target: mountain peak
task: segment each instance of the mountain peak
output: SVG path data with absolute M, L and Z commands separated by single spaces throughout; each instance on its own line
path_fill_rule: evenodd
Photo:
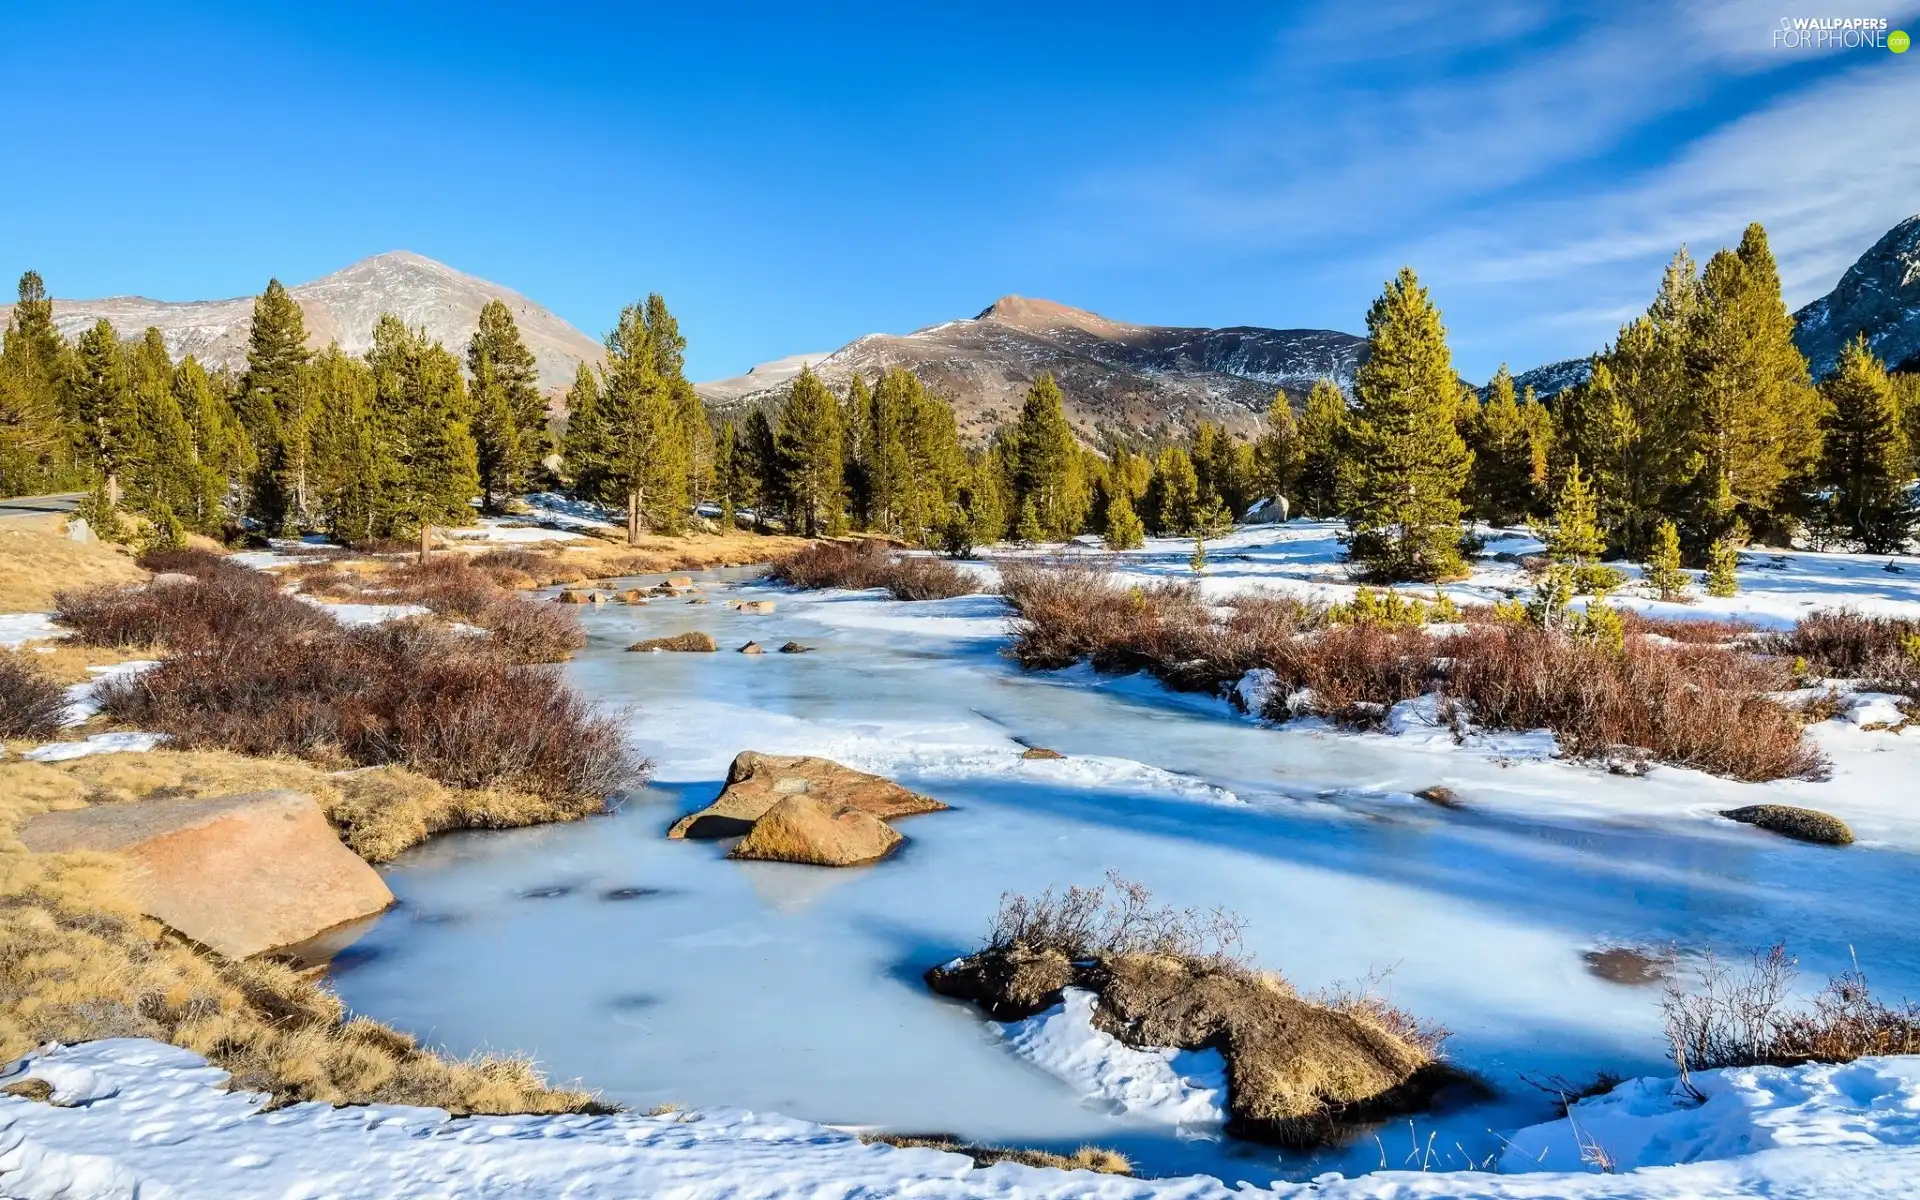
M 991 320 L 1028 331 L 1043 331 L 1048 329 L 1071 328 L 1104 334 L 1123 327 L 1122 323 L 1113 321 L 1093 312 L 1044 299 L 1008 294 L 1000 298 L 976 316 L 976 320 Z
M 1866 332 L 1873 350 L 1892 367 L 1920 353 L 1920 215 L 1914 215 L 1891 228 L 1845 272 L 1831 293 L 1795 312 L 1795 339 L 1817 379 L 1833 370 L 1842 346 L 1859 333 Z

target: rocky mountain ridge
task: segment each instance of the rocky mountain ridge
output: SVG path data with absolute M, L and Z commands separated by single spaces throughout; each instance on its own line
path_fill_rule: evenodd
M 929 388 L 953 401 L 963 437 L 979 438 L 1016 415 L 1027 389 L 1043 374 L 1052 373 L 1063 389 L 1068 420 L 1090 440 L 1104 431 L 1140 432 L 1162 427 L 1188 427 L 1201 418 L 1250 432 L 1279 388 L 1298 399 L 1317 379 L 1329 377 L 1347 386 L 1364 352 L 1365 339 L 1333 330 L 1151 326 L 1122 322 L 1052 301 L 1008 295 L 971 318 L 944 322 L 903 335 L 873 334 L 858 339 L 814 364 L 814 371 L 838 390 L 857 373 L 870 381 L 896 366 L 915 372 Z M 797 365 L 782 380 L 759 387 L 738 386 L 759 372 L 697 387 L 711 404 L 730 411 L 775 399 Z

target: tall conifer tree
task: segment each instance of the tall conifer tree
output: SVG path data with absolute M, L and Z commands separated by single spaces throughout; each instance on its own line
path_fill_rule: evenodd
M 1079 465 L 1076 440 L 1064 413 L 1062 395 L 1051 374 L 1045 374 L 1030 389 L 1010 436 L 1016 459 L 1013 491 L 1017 509 L 1023 509 L 1030 498 L 1046 540 L 1063 540 L 1080 532 L 1090 500 Z
M 126 357 L 113 326 L 103 318 L 79 337 L 71 377 L 73 404 L 90 463 L 105 482 L 109 503 L 120 505 L 127 477 L 143 449 L 137 402 Z
M 1514 380 L 1504 363 L 1489 384 L 1486 397 L 1469 422 L 1466 439 L 1475 456 L 1468 486 L 1474 516 L 1497 525 L 1510 525 L 1525 518 L 1536 503 L 1536 468 L 1545 448 L 1537 446 L 1538 425 L 1529 422 L 1516 398 Z
M 545 402 L 538 391 L 536 358 L 525 344 L 509 307 L 495 298 L 482 307 L 477 328 L 467 347 L 466 359 L 474 417 L 473 426 L 484 504 L 490 511 L 499 511 L 506 501 L 530 488 L 551 448 Z
M 1822 386 L 1828 404 L 1822 457 L 1814 480 L 1825 496 L 1815 513 L 1816 525 L 1871 554 L 1902 552 L 1915 527 L 1916 513 L 1911 490 L 1912 460 L 1894 389 L 1888 375 L 1862 335 L 1844 345 L 1836 369 Z
M 275 278 L 254 303 L 246 368 L 242 376 L 239 415 L 256 450 L 256 470 L 252 488 L 252 515 L 271 532 L 289 532 L 303 522 L 305 507 L 307 413 L 304 392 L 304 375 L 309 359 L 302 310 Z
M 1255 445 L 1256 463 L 1260 491 L 1265 496 L 1288 499 L 1295 507 L 1300 507 L 1299 483 L 1305 460 L 1305 445 L 1286 393 L 1279 389 L 1267 410 L 1262 431 Z
M 1351 467 L 1349 456 L 1350 411 L 1345 396 L 1331 380 L 1320 379 L 1311 390 L 1300 421 L 1302 454 L 1299 490 L 1302 510 L 1314 518 L 1324 518 L 1341 513 L 1347 488 L 1342 480 Z
M 1463 573 L 1461 494 L 1473 460 L 1455 425 L 1461 398 L 1439 311 L 1410 268 L 1403 268 L 1368 311 L 1369 356 L 1355 377 L 1356 406 L 1352 432 L 1355 473 L 1348 516 L 1350 556 L 1373 576 L 1395 580 L 1441 580 Z
M 626 507 L 628 541 L 635 544 L 642 532 L 679 532 L 689 507 L 687 445 L 670 378 L 660 373 L 663 365 L 677 374 L 684 343 L 657 293 L 642 304 L 627 306 L 607 340 L 608 362 L 600 400 L 600 419 L 605 432 L 606 490 L 618 495 Z
M 838 400 L 810 369 L 805 367 L 793 381 L 780 414 L 775 436 L 782 485 L 793 531 L 812 537 L 839 531 L 844 525 L 842 450 L 843 441 Z
M 19 279 L 18 294 L 0 349 L 0 495 L 29 494 L 77 485 L 85 473 L 76 469 L 74 452 L 79 443 L 79 430 L 64 402 L 70 391 L 65 385 L 71 354 L 52 323 L 52 305 L 39 274 L 29 270 Z
M 368 362 L 374 376 L 373 414 L 379 463 L 384 470 L 377 502 L 376 525 L 395 536 L 419 535 L 431 524 L 463 524 L 471 519 L 470 503 L 479 491 L 477 454 L 470 428 L 470 404 L 459 359 L 420 329 L 410 330 L 393 314 L 383 314 L 377 323 Z

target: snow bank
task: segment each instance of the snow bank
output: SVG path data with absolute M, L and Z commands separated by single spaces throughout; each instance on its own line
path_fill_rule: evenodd
M 31 761 L 50 762 L 63 761 L 99 754 L 149 751 L 169 740 L 166 734 L 136 731 L 121 731 L 91 735 L 82 741 L 46 743 L 23 752 L 22 757 Z
M 323 609 L 342 624 L 350 626 L 371 625 L 428 614 L 431 610 L 424 606 L 415 604 L 374 604 L 325 602 L 296 592 L 296 598 Z
M 1566 1119 L 1525 1129 L 1514 1135 L 1500 1162 L 1502 1172 L 1575 1171 L 1604 1159 L 1617 1171 L 1731 1159 L 1767 1150 L 1815 1147 L 1920 1146 L 1920 1057 L 1867 1058 L 1848 1064 L 1818 1064 L 1795 1068 L 1758 1067 L 1705 1072 L 1694 1079 L 1704 1103 L 1685 1094 L 1671 1078 L 1638 1078 L 1573 1106 Z M 1847 1183 L 1835 1178 L 1830 1195 L 1852 1195 Z
M 1219 1125 L 1225 1121 L 1226 1063 L 1218 1051 L 1187 1052 L 1169 1048 L 1134 1049 L 1092 1024 L 1098 996 L 1088 989 L 1067 988 L 1061 1005 L 1022 1021 L 1004 1024 L 990 1023 L 1016 1054 L 1064 1081 L 1090 1101 L 1114 1111 L 1174 1125 Z
M 14 648 L 36 640 L 66 637 L 68 632 L 53 624 L 51 614 L 39 613 L 0 613 L 0 647 Z
M 637 1197 L 846 1200 L 913 1196 L 917 1200 L 1219 1200 L 1256 1195 L 1302 1200 L 1721 1200 L 1738 1196 L 1781 1200 L 1887 1200 L 1911 1196 L 1920 1171 L 1920 1063 L 1910 1059 L 1865 1060 L 1849 1066 L 1719 1072 L 1699 1077 L 1709 1103 L 1682 1111 L 1655 1081 L 1640 1081 L 1573 1111 L 1646 1165 L 1616 1173 L 1543 1169 L 1536 1156 L 1573 1153 L 1553 1138 L 1569 1121 L 1521 1131 L 1510 1154 L 1521 1174 L 1387 1172 L 1254 1189 L 1200 1177 L 1141 1180 L 1004 1165 L 977 1169 L 962 1155 L 863 1144 L 852 1135 L 810 1123 L 736 1109 L 710 1109 L 664 1115 L 450 1117 L 441 1110 L 392 1106 L 337 1109 L 310 1103 L 262 1114 L 263 1096 L 225 1090 L 229 1076 L 188 1051 L 137 1038 L 37 1051 L 0 1076 L 0 1084 L 36 1077 L 53 1086 L 55 1104 L 0 1096 L 0 1178 L 16 1200 L 178 1200 L 214 1196 L 380 1197 L 393 1200 L 461 1194 L 511 1196 L 518 1200 L 632 1200 Z M 1644 1123 L 1645 1139 L 1628 1136 L 1634 1122 Z

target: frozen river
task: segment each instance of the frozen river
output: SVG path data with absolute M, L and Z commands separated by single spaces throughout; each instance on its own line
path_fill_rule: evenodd
M 1842 850 L 1802 846 L 1710 818 L 1714 810 L 1783 793 L 1665 769 L 1636 780 L 1537 757 L 1537 743 L 1460 750 L 1441 738 L 1262 728 L 1210 701 L 1083 672 L 1027 675 L 1004 657 L 1001 602 L 987 596 L 907 605 L 859 594 L 792 594 L 708 574 L 712 604 L 578 609 L 591 642 L 567 671 L 587 694 L 625 711 L 635 744 L 655 762 L 655 783 L 610 817 L 568 826 L 437 838 L 386 871 L 400 903 L 337 963 L 334 981 L 349 1005 L 451 1049 L 526 1051 L 558 1079 L 578 1077 L 630 1107 L 738 1105 L 834 1123 L 1029 1145 L 1121 1147 L 1148 1173 L 1199 1171 L 1254 1180 L 1407 1165 L 1462 1167 L 1499 1151 L 1499 1134 L 1552 1116 L 1550 1102 L 1519 1074 L 1667 1073 L 1655 989 L 1602 979 L 1585 956 L 1604 947 L 1744 950 L 1784 939 L 1813 977 L 1845 966 L 1853 947 L 1882 991 L 1920 995 L 1920 876 L 1910 842 L 1891 836 Z M 1150 886 L 1161 901 L 1239 911 L 1256 958 L 1306 990 L 1382 972 L 1396 1002 L 1453 1030 L 1450 1055 L 1495 1088 L 1495 1098 L 1402 1123 L 1310 1159 L 1105 1112 L 1010 1052 L 975 1010 L 931 996 L 919 973 L 978 943 L 1001 893 L 1099 881 L 1109 867 Z M 910 844 L 880 866 L 847 871 L 727 861 L 723 844 L 664 840 L 667 825 L 715 795 L 730 759 L 742 749 L 816 754 L 895 777 L 955 808 L 899 823 Z M 694 628 L 716 635 L 720 654 L 625 654 L 630 641 Z M 806 655 L 732 653 L 750 637 L 772 649 L 790 638 L 818 649 Z M 1466 807 L 1444 810 L 1408 794 L 1436 784 L 1452 788 Z M 726 598 L 772 596 L 777 612 L 752 617 L 724 608 Z M 1064 761 L 1022 761 L 1027 744 L 1060 750 Z M 1788 785 L 1800 799 L 1849 784 Z

